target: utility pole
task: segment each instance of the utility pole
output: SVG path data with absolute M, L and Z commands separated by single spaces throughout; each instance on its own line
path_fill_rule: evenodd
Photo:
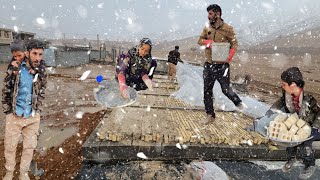
M 100 48 L 99 35 L 98 33 L 97 35 L 97 47 L 98 51 Z
M 89 63 L 91 58 L 90 56 L 92 47 L 91 45 L 91 42 L 89 40 L 89 49 L 88 53 Z

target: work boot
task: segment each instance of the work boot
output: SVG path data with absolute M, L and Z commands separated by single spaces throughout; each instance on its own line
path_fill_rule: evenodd
M 14 171 L 7 171 L 5 177 L 4 175 L 3 180 L 12 180 L 14 176 Z
M 293 158 L 289 160 L 288 160 L 283 167 L 282 170 L 284 173 L 289 172 L 294 164 L 296 160 L 297 159 Z
M 213 115 L 207 114 L 206 120 L 205 118 L 201 123 L 202 124 L 207 125 L 214 122 L 215 120 L 215 115 Z
M 19 180 L 30 180 L 28 173 L 28 171 L 20 171 L 20 173 Z
M 305 167 L 301 174 L 299 175 L 299 179 L 307 179 L 311 177 L 315 171 L 316 170 L 316 166 L 307 166 L 309 167 Z

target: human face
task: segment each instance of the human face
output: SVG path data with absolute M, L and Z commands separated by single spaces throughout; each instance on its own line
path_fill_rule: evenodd
M 15 51 L 11 53 L 13 54 L 12 55 L 15 60 L 21 62 L 23 61 L 25 56 L 24 52 L 20 51 Z
M 211 10 L 209 11 L 208 12 L 208 20 L 211 21 L 215 15 L 215 13 Z
M 287 82 L 282 81 L 282 86 L 281 84 L 282 89 L 286 91 L 287 93 L 292 94 L 293 90 L 293 82 L 290 86 Z
M 43 57 L 43 52 L 44 50 L 40 48 L 41 49 L 33 49 L 29 51 L 27 51 L 27 54 L 29 58 L 31 61 L 33 67 L 38 67 Z
M 143 44 L 143 45 L 139 47 L 139 56 L 144 57 L 149 54 L 151 46 L 150 48 L 150 45 L 146 44 Z

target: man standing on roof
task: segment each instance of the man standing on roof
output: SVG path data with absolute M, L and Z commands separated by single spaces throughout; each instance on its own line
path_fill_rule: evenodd
M 198 44 L 206 47 L 205 51 L 206 59 L 204 66 L 203 74 L 204 84 L 204 100 L 205 108 L 207 116 L 203 123 L 208 124 L 214 122 L 216 116 L 213 107 L 213 86 L 216 80 L 220 83 L 222 91 L 238 108 L 243 109 L 245 106 L 240 99 L 237 94 L 233 92 L 232 88 L 230 86 L 230 63 L 238 47 L 238 43 L 234 32 L 233 27 L 225 23 L 223 19 L 221 19 L 222 11 L 219 5 L 215 4 L 207 6 L 208 17 L 209 21 L 209 25 L 204 28 L 202 32 L 198 41 Z M 212 57 L 212 51 L 211 47 L 213 42 L 218 43 L 226 42 L 230 43 L 230 49 L 228 58 L 228 62 L 216 62 Z
M 180 59 L 179 46 L 175 46 L 175 49 L 169 52 L 168 59 L 168 79 L 171 81 L 175 79 L 176 77 L 176 66 L 178 62 L 178 61 L 182 63 L 184 62 Z
M 26 47 L 21 43 L 14 42 L 11 47 L 13 58 L 9 65 L 4 79 L 2 93 L 2 110 L 6 115 L 6 119 L 4 145 L 5 149 L 4 154 L 6 162 L 5 161 L 6 175 L 2 178 L 5 180 L 13 180 L 16 163 L 16 151 L 20 136 L 22 135 L 23 139 L 23 147 L 20 164 L 20 180 L 30 180 L 28 173 L 31 161 L 32 161 L 34 151 L 37 145 L 37 138 L 40 122 L 40 114 L 43 107 L 43 103 L 47 79 L 47 75 L 45 67 L 45 63 L 42 59 L 45 46 L 44 42 L 33 39 L 29 41 Z M 24 55 L 25 52 L 26 58 Z

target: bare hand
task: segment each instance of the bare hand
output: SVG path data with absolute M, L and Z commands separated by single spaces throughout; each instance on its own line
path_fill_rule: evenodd
M 36 71 L 32 69 L 29 69 L 29 73 L 32 74 L 36 74 Z
M 15 67 L 19 67 L 20 66 L 20 62 L 18 61 L 12 61 L 11 64 L 12 65 Z
M 150 91 L 153 91 L 153 84 L 154 84 L 152 80 L 151 79 L 147 79 L 145 82 L 146 85 Z

